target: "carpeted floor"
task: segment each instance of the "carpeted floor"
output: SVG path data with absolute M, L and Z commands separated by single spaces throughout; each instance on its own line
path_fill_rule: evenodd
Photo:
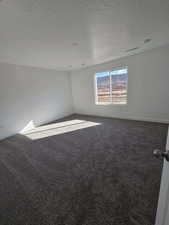
M 75 121 L 67 125 L 60 120 L 58 126 L 45 127 L 24 135 L 19 134 L 0 142 L 0 225 L 154 225 L 158 196 L 159 191 L 162 162 L 153 157 L 152 152 L 154 148 L 165 149 L 165 145 L 167 132 L 167 125 L 157 123 L 153 123 L 82 116 L 77 116 L 66 117 L 66 121 Z

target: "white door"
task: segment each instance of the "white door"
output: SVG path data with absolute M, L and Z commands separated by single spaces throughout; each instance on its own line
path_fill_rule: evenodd
M 169 161 L 168 163 L 165 159 L 164 162 L 162 175 L 162 178 L 160 192 L 158 206 L 156 220 L 156 224 L 154 225 L 169 225 Z M 166 150 L 169 150 L 169 132 L 168 130 L 168 135 L 166 147 Z

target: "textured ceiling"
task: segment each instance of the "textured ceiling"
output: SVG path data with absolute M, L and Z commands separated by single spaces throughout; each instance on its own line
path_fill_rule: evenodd
M 54 68 L 60 70 L 69 70 L 97 64 L 140 52 L 163 45 L 169 44 L 169 0 L 74 0 L 4 0 L 0 2 L 0 61 L 16 64 L 48 68 Z M 148 38 L 152 39 L 151 42 L 144 44 L 144 40 Z M 131 52 L 128 49 L 137 48 Z

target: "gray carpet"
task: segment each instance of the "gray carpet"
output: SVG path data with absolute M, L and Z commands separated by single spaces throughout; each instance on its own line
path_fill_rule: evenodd
M 165 145 L 167 132 L 167 125 L 155 123 L 81 116 L 73 116 L 65 119 L 68 120 L 77 119 L 99 123 L 99 125 L 57 134 L 48 136 L 38 139 L 32 139 L 19 134 L 0 142 L 0 225 L 154 225 L 158 197 L 162 165 L 162 161 L 157 160 L 152 155 L 153 148 L 165 149 Z

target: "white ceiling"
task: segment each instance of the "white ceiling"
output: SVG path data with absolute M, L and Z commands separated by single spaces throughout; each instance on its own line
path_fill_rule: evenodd
M 97 64 L 140 52 L 148 49 L 167 44 L 169 43 L 169 0 L 0 0 L 0 61 L 14 64 L 50 68 L 54 68 L 60 70 L 68 70 L 75 69 L 91 65 Z M 129 53 L 125 50 L 136 47 L 141 47 L 140 49 Z M 150 38 L 153 40 L 150 43 L 144 44 L 145 38 Z

